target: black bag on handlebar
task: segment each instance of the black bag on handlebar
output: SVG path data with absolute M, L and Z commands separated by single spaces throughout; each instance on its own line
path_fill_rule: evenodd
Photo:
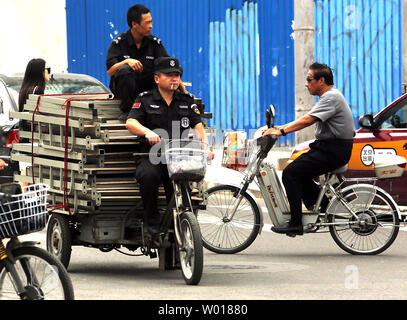
M 259 157 L 263 158 L 262 159 L 266 158 L 268 153 L 274 145 L 277 140 L 277 137 L 275 136 L 270 135 L 266 135 L 261 137 L 256 140 L 257 144 L 260 146 Z

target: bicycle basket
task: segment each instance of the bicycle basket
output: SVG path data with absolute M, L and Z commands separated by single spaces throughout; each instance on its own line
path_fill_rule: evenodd
M 222 166 L 231 169 L 240 171 L 246 168 L 248 164 L 248 152 L 247 135 L 245 131 L 234 131 L 232 132 L 226 132 L 224 136 L 224 145 L 222 161 Z
M 47 202 L 47 192 L 50 186 L 43 184 L 34 184 L 22 188 L 22 194 L 11 195 L 10 200 L 3 201 L 0 205 L 0 238 L 6 238 L 30 233 L 42 230 L 46 225 L 48 219 Z
M 207 145 L 199 140 L 170 140 L 165 146 L 165 155 L 169 176 L 172 180 L 177 181 L 181 180 L 185 181 L 200 182 L 204 177 L 206 172 L 207 160 Z

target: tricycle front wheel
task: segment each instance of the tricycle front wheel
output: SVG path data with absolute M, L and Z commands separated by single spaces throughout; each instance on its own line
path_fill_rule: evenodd
M 197 285 L 200 281 L 203 270 L 203 251 L 201 234 L 198 222 L 195 216 L 192 212 L 187 211 L 180 215 L 180 231 L 182 246 L 178 248 L 182 273 L 185 282 L 189 285 Z

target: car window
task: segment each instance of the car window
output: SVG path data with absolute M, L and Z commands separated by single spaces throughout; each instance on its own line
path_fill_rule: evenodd
M 73 80 L 69 79 L 53 79 L 47 83 L 44 92 L 46 94 L 53 94 L 84 93 L 95 93 L 106 92 L 106 90 L 103 86 L 93 82 L 77 80 L 77 79 Z
M 45 94 L 57 94 L 80 93 L 94 93 L 107 92 L 109 91 L 104 85 L 94 81 L 89 81 L 85 79 L 71 78 L 58 78 L 56 79 L 52 77 L 50 82 L 47 82 L 44 91 Z M 14 78 L 7 78 L 7 85 L 10 91 L 18 97 L 19 89 L 20 91 L 22 81 L 22 77 Z
M 396 104 L 389 110 L 378 117 L 377 122 L 379 124 L 378 129 L 388 129 L 407 128 L 407 99 L 403 99 L 403 100 Z
M 45 94 L 54 94 L 61 93 L 65 94 L 70 93 L 96 93 L 105 92 L 106 90 L 100 86 L 96 85 L 87 85 L 67 84 L 57 85 L 59 84 L 55 85 L 47 85 L 44 91 Z

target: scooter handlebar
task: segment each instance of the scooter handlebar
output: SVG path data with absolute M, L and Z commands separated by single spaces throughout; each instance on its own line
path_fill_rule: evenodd
M 259 156 L 263 158 L 265 158 L 266 157 L 268 153 L 274 145 L 278 138 L 276 135 L 264 135 L 266 136 L 262 136 L 256 139 L 256 143 L 260 146 Z

